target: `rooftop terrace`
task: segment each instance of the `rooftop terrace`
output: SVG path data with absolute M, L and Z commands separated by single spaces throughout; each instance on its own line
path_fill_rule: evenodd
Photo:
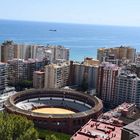
M 86 124 L 72 136 L 71 140 L 121 140 L 121 127 L 119 127 L 108 124 L 105 123 L 92 120 L 91 120 Z

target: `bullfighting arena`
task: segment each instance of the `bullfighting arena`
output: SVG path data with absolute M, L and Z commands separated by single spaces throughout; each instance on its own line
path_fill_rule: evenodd
M 59 108 L 40 108 L 39 109 L 35 109 L 32 111 L 38 113 L 51 114 L 74 114 L 75 112 L 67 109 Z
M 4 103 L 4 107 L 6 112 L 16 114 L 27 117 L 28 119 L 33 121 L 35 126 L 39 128 L 46 129 L 54 131 L 62 132 L 72 134 L 76 132 L 79 128 L 89 121 L 89 119 L 97 119 L 100 114 L 102 113 L 103 105 L 102 106 L 102 101 L 95 96 L 91 96 L 87 94 L 80 92 L 70 90 L 52 89 L 31 89 L 29 90 L 22 91 L 20 92 L 15 94 L 8 98 L 8 100 Z

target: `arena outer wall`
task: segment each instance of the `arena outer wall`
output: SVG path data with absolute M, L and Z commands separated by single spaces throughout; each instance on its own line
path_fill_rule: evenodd
M 31 89 L 29 90 L 28 90 L 17 93 L 14 95 L 8 98 L 4 105 L 5 109 L 6 112 L 11 113 L 17 114 L 19 115 L 26 116 L 28 119 L 33 120 L 34 123 L 37 127 L 54 131 L 62 132 L 70 134 L 74 134 L 79 128 L 89 121 L 89 119 L 94 118 L 92 119 L 97 119 L 98 117 L 102 112 L 103 107 L 102 102 L 101 100 L 94 96 L 92 96 L 82 93 L 74 91 L 69 90 L 51 89 Z M 46 114 L 38 113 L 26 110 L 21 109 L 16 106 L 16 103 L 26 100 L 35 98 L 39 98 L 42 97 L 55 97 L 68 98 L 84 102 L 94 107 L 88 110 L 83 112 L 79 112 L 74 114 Z

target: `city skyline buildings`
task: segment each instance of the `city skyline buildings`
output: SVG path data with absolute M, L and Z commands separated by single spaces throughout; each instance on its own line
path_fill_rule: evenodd
M 32 59 L 38 59 L 40 61 L 47 59 L 50 63 L 54 63 L 56 61 L 61 59 L 62 60 L 69 60 L 69 49 L 64 47 L 65 46 L 57 45 L 29 45 L 31 44 L 26 45 L 22 44 L 18 44 L 16 43 L 11 40 L 7 40 L 0 44 L 0 61 L 5 63 L 9 60 L 15 59 L 14 58 L 27 60 L 31 58 Z
M 8 62 L 8 83 L 14 84 L 20 81 L 29 80 L 33 81 L 34 87 L 49 88 L 61 88 L 65 86 L 74 85 L 84 90 L 96 89 L 97 95 L 102 99 L 105 104 L 110 104 L 112 101 L 112 106 L 121 103 L 125 101 L 132 102 L 136 103 L 139 107 L 139 97 L 137 92 L 133 100 L 131 97 L 130 101 L 127 97 L 122 101 L 118 99 L 121 97 L 122 92 L 116 92 L 120 89 L 115 89 L 120 84 L 117 81 L 117 76 L 120 77 L 120 71 L 122 68 L 126 71 L 130 71 L 130 73 L 134 73 L 139 75 L 139 67 L 134 63 L 137 62 L 138 64 L 137 58 L 139 57 L 136 53 L 136 49 L 127 46 L 123 46 L 111 48 L 99 48 L 97 52 L 97 56 L 98 60 L 95 60 L 89 57 L 85 58 L 82 63 L 73 62 L 67 63 L 69 60 L 69 49 L 64 47 L 60 45 L 46 45 L 48 46 L 40 45 L 27 45 L 17 44 L 12 41 L 5 41 L 1 46 L 1 60 L 4 62 Z M 139 92 L 139 84 L 137 84 L 137 88 L 129 94 L 134 94 L 135 90 Z M 41 71 L 45 74 L 39 75 L 40 72 L 34 73 L 36 71 Z M 39 85 L 37 85 L 37 79 L 40 79 Z M 120 63 L 111 64 L 114 62 L 117 62 L 118 59 Z M 23 57 L 25 59 L 18 59 Z M 49 63 L 51 65 L 45 65 Z M 65 64 L 69 64 L 66 66 Z M 128 80 L 130 79 L 125 79 Z
M 120 64 L 125 62 L 125 60 L 126 60 L 133 63 L 134 61 L 135 63 L 136 55 L 136 49 L 129 46 L 123 46 L 123 45 L 119 47 L 107 48 L 98 48 L 97 51 L 97 59 L 101 62 L 106 61 L 120 65 Z
M 89 139 L 121 140 L 136 139 L 140 134 L 139 127 L 140 122 L 135 122 L 123 128 L 127 121 L 134 121 L 140 107 L 140 54 L 136 54 L 136 49 L 132 47 L 134 46 L 139 50 L 140 41 L 136 41 L 140 39 L 140 19 L 139 15 L 140 11 L 139 7 L 140 1 L 124 0 L 113 1 L 109 0 L 104 1 L 98 0 L 79 0 L 75 1 L 55 0 L 50 1 L 46 0 L 36 1 L 32 0 L 28 1 L 8 0 L 1 2 L 0 15 L 0 41 L 8 39 L 7 43 L 5 42 L 0 45 L 0 61 L 5 62 L 0 64 L 0 94 L 5 96 L 8 90 L 13 92 L 13 90 L 20 91 L 15 95 L 10 97 L 5 103 L 1 103 L 2 110 L 10 113 L 27 115 L 28 119 L 34 122 L 35 126 L 50 130 L 73 134 L 76 130 L 81 129 L 72 136 L 76 137 L 82 134 L 83 136 L 79 138 L 80 140 L 86 136 Z M 47 115 L 40 113 L 35 113 L 33 109 L 48 108 L 54 108 L 57 107 L 72 110 L 77 114 L 65 116 L 63 112 L 61 116 L 53 114 Z M 69 61 L 70 51 L 71 48 L 76 48 L 73 55 L 81 57 L 82 62 L 76 62 Z M 97 60 L 90 58 L 97 56 L 92 54 L 98 49 Z M 87 54 L 82 58 L 80 54 Z M 105 110 L 110 110 L 102 115 Z M 10 41 L 14 39 L 17 43 Z M 90 56 L 87 52 L 92 52 Z M 100 48 L 106 46 L 109 48 Z M 76 60 L 75 57 L 71 60 Z M 114 110 L 111 110 L 118 105 Z M 84 110 L 85 107 L 89 110 Z M 12 88 L 7 86 L 14 86 Z M 121 127 L 118 128 L 120 123 Z M 94 108 L 92 110 L 92 104 Z M 86 124 L 89 119 L 90 121 Z
M 101 94 L 101 98 L 105 106 L 106 102 L 107 103 L 112 106 L 118 104 L 125 102 L 129 102 L 137 105 L 138 108 L 140 105 L 139 95 L 140 83 L 140 79 L 135 75 L 130 73 L 133 72 L 137 71 L 137 67 L 135 71 L 129 71 L 130 75 L 126 76 L 123 80 L 120 78 L 119 80 L 116 78 L 121 77 L 120 72 L 121 68 L 126 72 L 128 69 L 133 70 L 134 65 L 127 67 L 127 63 L 123 65 L 123 62 L 119 67 L 117 64 L 113 64 L 110 62 L 104 62 L 109 60 L 105 58 L 103 62 L 86 57 L 83 62 L 78 64 L 76 61 L 72 66 L 72 70 L 70 67 L 71 67 L 69 63 L 66 64 L 69 53 L 67 53 L 67 49 L 64 48 L 60 46 L 55 46 L 57 47 L 52 47 L 50 48 L 55 48 L 55 52 L 51 54 L 56 54 L 58 55 L 54 55 L 55 61 L 52 58 L 52 64 L 46 65 L 44 70 L 43 71 L 38 69 L 36 69 L 40 71 L 36 71 L 35 66 L 40 66 L 40 63 L 39 65 L 33 62 L 39 59 L 31 59 L 25 60 L 25 65 L 26 72 L 28 71 L 32 72 L 29 74 L 33 80 L 33 87 L 37 89 L 42 89 L 42 90 L 50 88 L 56 89 L 60 89 L 66 87 L 64 86 L 68 86 L 70 76 L 74 71 L 74 78 L 77 79 L 81 79 L 76 81 L 78 83 L 74 83 L 74 81 L 72 81 L 72 85 L 77 84 L 75 85 L 79 84 L 79 86 L 85 86 L 81 84 L 83 83 L 81 82 L 86 81 L 84 84 L 86 84 L 87 80 L 90 85 L 87 89 L 91 88 L 89 87 L 101 89 L 101 93 L 97 94 Z M 10 53 L 8 49 L 4 51 L 9 53 L 9 58 L 11 58 L 8 62 L 16 62 L 13 66 L 10 64 L 14 68 L 9 70 L 12 72 L 15 70 L 15 73 L 13 73 L 13 78 L 14 76 L 17 72 L 17 77 L 23 73 L 24 69 L 24 67 L 22 70 L 24 60 L 22 59 L 12 59 L 13 49 Z M 42 54 L 45 58 L 45 55 L 43 55 L 44 50 L 44 46 L 37 46 L 37 50 L 35 46 L 34 45 L 31 52 L 32 58 L 36 58 L 37 57 L 41 60 L 43 60 Z M 125 51 L 124 55 L 122 52 L 123 51 L 119 51 L 118 55 L 122 57 L 119 58 L 125 57 L 122 59 L 127 60 L 129 58 L 134 64 L 135 60 L 135 49 L 131 48 L 132 52 L 128 51 Z M 66 59 L 62 59 L 61 56 L 63 56 L 63 53 Z M 127 50 L 127 47 L 123 47 L 123 50 Z M 82 94 L 90 93 L 86 88 L 87 92 Z M 118 120 L 115 118 L 114 122 L 116 123 Z M 67 88 L 65 89 L 71 91 L 69 87 Z M 22 62 L 22 66 L 20 65 L 20 61 Z M 126 90 L 126 93 L 123 92 Z M 114 56 L 114 60 L 116 59 Z M 97 79 L 99 79 L 98 83 Z M 22 77 L 21 79 L 18 80 L 22 80 Z M 120 55 L 123 54 L 123 56 Z M 51 57 L 51 55 L 48 56 Z M 124 56 L 128 56 L 128 58 L 127 57 Z M 115 48 L 110 48 L 113 49 Z M 112 59 L 112 54 L 111 57 Z M 129 60 L 128 63 L 129 65 Z M 29 64 L 30 66 L 27 65 Z M 124 112 L 126 111 L 125 109 Z

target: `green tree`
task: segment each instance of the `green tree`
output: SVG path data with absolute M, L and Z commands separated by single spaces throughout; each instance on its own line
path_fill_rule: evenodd
M 35 130 L 34 125 L 32 121 L 27 120 L 27 118 L 20 116 L 16 115 L 4 114 L 6 113 L 1 113 L 0 116 L 0 140 L 37 140 L 38 136 L 38 132 Z
M 49 136 L 46 136 L 45 140 L 58 140 L 58 138 L 53 134 Z
M 36 140 L 38 137 L 38 133 L 35 132 L 37 131 L 33 128 L 31 128 L 27 130 L 24 134 L 20 136 L 17 140 Z
M 22 82 L 22 86 L 25 87 L 29 88 L 32 87 L 33 84 L 32 81 L 28 80 L 23 80 Z

